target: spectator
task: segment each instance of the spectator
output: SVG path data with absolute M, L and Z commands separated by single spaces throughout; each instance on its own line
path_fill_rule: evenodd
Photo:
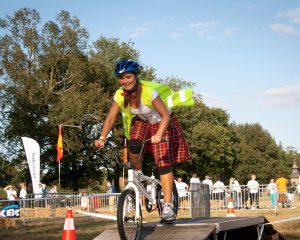
M 187 204 L 187 196 L 188 196 L 187 192 L 189 188 L 189 187 L 186 183 L 182 181 L 182 177 L 178 177 L 176 185 L 178 193 L 179 198 L 180 206 L 181 207 L 185 210 L 186 210 Z
M 298 195 L 300 199 L 300 181 L 299 184 L 296 186 L 296 190 L 298 194 Z
M 17 193 L 14 189 L 12 185 L 9 185 L 5 187 L 4 190 L 5 191 L 6 191 L 8 201 L 9 199 L 9 204 L 13 204 L 17 203 L 15 201 L 17 198 Z
M 89 211 L 89 198 L 87 196 L 85 191 L 82 191 L 79 195 L 81 198 L 81 210 L 88 211 Z
M 114 209 L 115 203 L 115 198 L 116 200 L 115 196 L 109 196 L 109 207 L 112 211 Z M 114 186 L 109 182 L 107 182 L 107 186 L 108 188 L 107 193 L 116 193 L 116 190 Z
M 280 207 L 284 208 L 287 202 L 287 190 L 288 180 L 286 178 L 285 179 L 283 174 L 281 174 L 281 177 L 276 180 L 277 189 L 278 193 L 278 203 L 282 206 Z
M 38 192 L 35 196 L 35 197 L 37 200 L 37 206 L 40 207 L 45 207 L 45 202 L 43 201 L 46 201 L 41 199 L 44 197 L 45 197 L 46 189 L 46 187 L 44 183 L 43 185 L 40 181 L 38 184 Z
M 20 183 L 20 187 L 21 187 L 19 195 L 20 200 L 21 199 L 20 204 L 21 206 L 19 207 L 26 207 L 26 200 L 25 200 L 27 196 L 26 186 L 25 183 Z
M 200 183 L 200 181 L 198 177 L 197 178 L 197 173 L 193 173 L 192 176 L 192 178 L 190 180 L 190 184 L 193 183 Z
M 51 189 L 50 189 L 48 193 L 48 197 L 57 197 L 58 195 L 57 189 L 57 185 L 55 184 L 53 184 Z
M 248 209 L 247 204 L 248 198 L 249 192 L 248 194 L 249 190 L 250 189 L 244 188 L 242 188 L 241 191 L 241 207 L 245 209 Z
M 106 184 L 108 188 L 107 193 L 116 193 L 116 190 L 114 184 L 113 186 L 110 182 L 106 182 L 108 183 Z
M 205 176 L 205 181 L 204 179 L 202 183 L 205 184 L 209 185 L 210 192 L 211 192 L 213 185 L 212 179 L 211 181 L 209 176 Z
M 239 182 L 234 178 L 236 177 L 231 177 L 229 182 L 229 186 L 234 207 L 237 208 L 241 208 L 241 188 Z
M 219 176 L 217 176 L 216 179 L 217 180 L 214 184 L 212 188 L 213 189 L 212 191 L 213 195 L 213 199 L 217 200 L 217 207 L 219 208 L 223 208 L 224 206 L 225 187 L 224 183 L 221 181 Z
M 47 193 L 46 185 L 40 182 L 38 184 L 38 195 L 36 195 L 36 198 L 40 198 L 45 197 L 46 191 Z
M 22 199 L 26 199 L 27 193 L 26 187 L 25 183 L 20 183 L 20 186 L 21 190 L 20 188 L 19 198 Z
M 256 180 L 256 175 L 254 174 L 251 175 L 251 180 L 249 180 L 247 184 L 247 188 L 249 189 L 250 197 L 250 205 L 252 209 L 260 208 L 259 207 L 259 184 Z M 254 204 L 255 201 L 255 206 Z
M 276 206 L 277 204 L 277 186 L 274 179 L 271 179 L 269 185 L 268 183 L 267 189 L 270 195 L 271 205 L 272 208 Z
M 53 208 L 53 211 L 56 207 L 58 195 L 57 189 L 57 185 L 55 184 L 53 184 L 51 189 L 49 191 L 47 195 L 48 198 L 50 198 L 50 206 L 52 210 Z

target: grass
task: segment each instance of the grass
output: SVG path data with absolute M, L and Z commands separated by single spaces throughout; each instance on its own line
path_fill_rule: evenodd
M 6 230 L 1 229 L 0 234 L 0 239 L 3 240 L 41 240 L 45 239 L 50 240 L 54 240 L 61 239 L 62 234 L 64 225 L 64 218 L 59 220 L 51 220 L 40 222 L 29 222 L 24 225 L 20 223 L 15 226 L 15 228 L 4 229 Z M 102 232 L 116 225 L 115 221 L 110 221 L 93 218 L 87 217 L 83 218 L 78 218 L 74 219 L 75 225 L 76 236 L 77 240 L 87 240 L 92 239 L 99 235 Z
M 59 220 L 47 220 L 39 222 L 29 222 L 24 225 L 20 222 L 13 227 L 4 229 L 0 229 L 0 240 L 41 240 L 45 239 L 49 240 L 60 239 L 62 234 L 65 219 L 61 219 Z M 97 218 L 82 217 L 74 219 L 77 240 L 89 240 L 94 238 L 107 229 L 110 229 L 116 227 L 116 221 L 110 221 Z M 266 210 L 243 210 L 235 212 L 236 217 L 245 216 L 263 216 L 270 222 L 278 221 L 284 219 L 296 217 L 300 217 L 300 209 L 296 208 L 290 209 L 287 208 L 283 209 L 279 209 L 276 215 L 274 211 Z M 300 220 L 287 222 L 272 225 L 286 240 L 293 240 L 300 239 Z M 145 221 L 158 221 L 158 215 L 156 211 L 152 213 L 143 213 L 143 217 Z M 215 211 L 211 212 L 211 217 L 226 217 L 226 210 L 221 211 Z M 188 217 L 188 213 L 184 213 L 180 212 L 179 217 L 180 218 Z

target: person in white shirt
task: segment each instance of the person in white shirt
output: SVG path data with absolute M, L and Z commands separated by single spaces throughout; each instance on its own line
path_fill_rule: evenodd
M 271 205 L 271 207 L 275 207 L 277 203 L 277 186 L 274 179 L 271 179 L 269 185 L 268 183 L 267 189 L 270 195 Z
M 7 198 L 10 202 L 9 204 L 14 204 L 17 197 L 17 193 L 14 189 L 12 185 L 9 185 L 5 187 L 4 190 L 5 192 L 6 190 Z
M 83 191 L 78 195 L 81 197 L 81 210 L 88 211 L 89 211 L 89 198 L 86 193 L 87 192 Z
M 298 193 L 299 199 L 300 197 L 300 181 L 299 183 L 296 187 Z
M 209 176 L 205 176 L 205 180 L 202 181 L 203 184 L 205 184 L 209 185 L 209 188 L 210 192 L 211 192 L 213 185 L 212 179 L 211 181 Z
M 233 203 L 234 207 L 236 208 L 240 208 L 242 207 L 241 198 L 241 187 L 239 183 L 235 178 L 236 177 L 231 177 L 229 182 L 229 186 Z
M 180 205 L 180 207 L 184 209 L 185 212 L 187 205 L 187 203 L 188 191 L 189 187 L 186 183 L 182 181 L 182 177 L 178 177 L 177 181 L 176 186 L 178 193 Z
M 20 189 L 19 198 L 22 199 L 26 199 L 27 193 L 26 189 L 26 185 L 24 183 L 20 183 L 21 191 Z
M 209 176 L 205 176 L 205 180 L 202 181 L 202 183 L 208 185 L 209 187 L 209 193 L 210 203 L 211 205 L 212 195 L 211 196 L 212 191 L 213 183 Z
M 192 177 L 190 180 L 190 184 L 195 183 L 200 183 L 200 179 L 198 178 L 196 173 L 194 173 L 193 172 Z
M 247 186 L 249 190 L 250 196 L 250 204 L 253 209 L 258 208 L 259 208 L 259 184 L 256 180 L 256 175 L 252 173 L 251 180 L 248 181 Z M 255 200 L 255 205 L 253 205 L 254 203 Z
M 58 196 L 57 186 L 55 182 L 53 185 L 52 183 L 52 188 L 48 191 L 47 196 L 47 200 L 49 204 L 49 207 L 54 210 L 56 208 L 58 201 L 57 202 L 59 195 Z M 54 215 L 54 212 L 51 213 Z
M 222 208 L 224 207 L 224 203 L 223 201 L 225 193 L 225 186 L 223 182 L 221 181 L 219 176 L 217 176 L 216 179 L 217 181 L 213 184 L 212 191 L 213 195 L 213 199 L 217 200 L 217 208 Z
M 26 200 L 25 200 L 27 196 L 26 186 L 25 183 L 20 183 L 21 191 L 20 189 L 19 198 L 21 199 L 20 204 L 21 206 L 19 207 L 26 207 Z

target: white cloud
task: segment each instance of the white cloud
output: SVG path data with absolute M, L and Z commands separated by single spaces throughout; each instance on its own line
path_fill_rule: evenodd
M 259 6 L 256 4 L 251 4 L 247 6 L 249 7 L 247 8 L 251 9 L 255 9 Z
M 130 21 L 136 20 L 136 17 L 132 16 L 130 16 L 129 15 L 128 20 L 132 20 Z
M 295 8 L 297 9 L 293 9 L 289 11 L 283 12 L 278 14 L 277 17 L 280 18 L 282 17 L 290 19 L 293 23 L 300 24 L 300 8 Z
M 262 92 L 260 95 L 265 98 L 265 99 L 261 101 L 261 105 L 265 106 L 266 107 L 273 107 L 300 106 L 300 83 L 299 85 L 283 86 L 284 87 L 272 88 L 268 89 Z
M 172 32 L 170 35 L 171 37 L 176 38 L 181 37 L 183 34 L 179 32 Z
M 236 30 L 237 29 L 230 27 L 232 28 L 226 28 L 224 31 L 224 35 L 227 36 L 231 36 Z
M 200 29 L 198 28 L 205 29 L 209 29 L 218 27 L 221 24 L 217 22 L 204 22 L 198 21 L 200 22 L 192 23 L 188 26 L 191 28 L 195 28 Z
M 130 37 L 133 38 L 139 37 L 146 34 L 149 30 L 148 28 L 144 27 L 139 27 L 131 29 Z
M 122 28 L 122 31 L 127 32 L 128 32 L 130 37 L 132 38 L 136 38 L 147 34 L 150 31 L 155 28 L 160 28 L 153 22 L 145 22 L 140 26 L 132 28 Z
M 229 105 L 227 101 L 221 98 L 210 94 L 202 93 L 203 102 L 210 107 L 221 108 L 227 110 L 229 107 Z
M 273 31 L 276 32 L 284 34 L 297 34 L 300 32 L 297 29 L 290 25 L 287 25 L 279 23 L 275 23 L 270 26 Z

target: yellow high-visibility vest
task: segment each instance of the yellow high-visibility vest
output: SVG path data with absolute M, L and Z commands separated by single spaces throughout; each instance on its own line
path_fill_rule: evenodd
M 173 92 L 167 85 L 154 82 L 150 81 L 139 80 L 142 87 L 141 98 L 144 104 L 145 105 L 153 109 L 152 101 L 152 97 L 153 89 L 155 89 L 167 107 L 167 108 L 171 108 L 179 106 L 190 106 L 194 105 L 194 101 L 192 97 L 192 89 L 189 88 L 181 90 L 177 92 Z M 130 139 L 130 131 L 132 120 L 132 118 L 136 116 L 130 112 L 130 106 L 124 107 L 124 102 L 123 89 L 119 88 L 115 94 L 115 98 L 122 111 L 122 116 L 124 128 L 125 137 Z

